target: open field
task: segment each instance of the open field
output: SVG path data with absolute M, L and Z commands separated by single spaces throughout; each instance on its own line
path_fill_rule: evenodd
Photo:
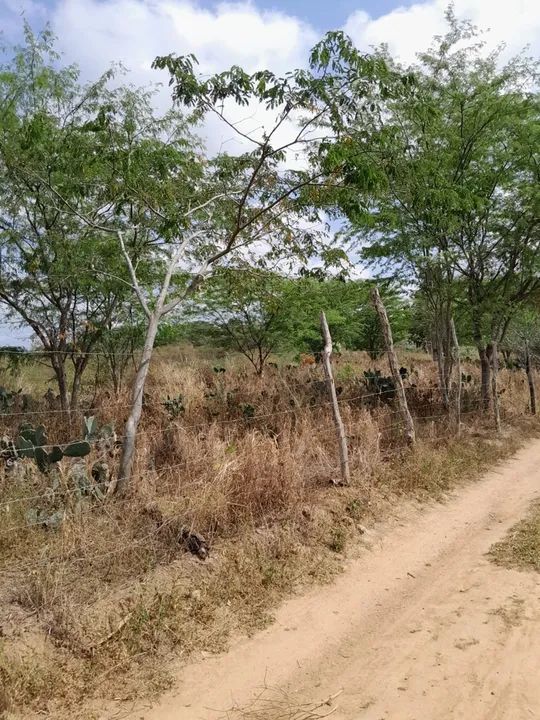
M 401 421 L 394 400 L 369 388 L 363 372 L 375 364 L 363 353 L 344 353 L 335 363 L 336 382 L 349 441 L 352 481 L 350 488 L 332 486 L 340 473 L 335 434 L 321 367 L 270 367 L 261 379 L 235 358 L 215 358 L 190 348 L 160 348 L 146 393 L 136 461 L 134 489 L 127 501 L 78 491 L 74 469 L 81 461 L 64 458 L 53 489 L 50 476 L 37 472 L 32 460 L 4 468 L 0 481 L 1 531 L 0 537 L 1 707 L 7 716 L 92 717 L 90 706 L 114 699 L 127 700 L 156 695 L 171 684 L 172 669 L 201 653 L 221 651 L 238 632 L 249 634 L 267 624 L 278 601 L 315 583 L 326 583 L 342 569 L 344 558 L 355 555 L 362 544 L 366 526 L 389 515 L 405 498 L 438 499 L 511 453 L 538 430 L 535 420 L 526 416 L 527 388 L 523 372 L 501 371 L 500 390 L 504 427 L 499 438 L 493 433 L 491 416 L 479 412 L 478 367 L 465 363 L 464 371 L 472 376 L 463 389 L 463 433 L 459 441 L 440 401 L 434 364 L 429 356 L 404 352 L 399 359 L 407 369 L 406 390 L 420 440 L 413 451 L 404 446 Z M 66 422 L 61 413 L 35 403 L 32 416 L 13 409 L 2 417 L 2 432 L 13 433 L 21 419 L 45 424 L 51 441 L 60 443 L 80 437 L 80 418 Z M 127 411 L 127 396 L 114 397 L 108 387 L 88 385 L 81 408 L 93 408 L 101 423 L 113 422 L 120 431 Z M 2 379 L 39 398 L 35 367 L 22 367 L 19 376 Z M 209 557 L 203 561 L 182 542 L 187 530 L 208 543 Z M 97 447 L 82 461 L 89 469 L 99 459 L 112 465 L 115 461 Z M 59 525 L 32 522 L 29 518 L 59 517 Z M 386 375 L 385 361 L 375 363 Z

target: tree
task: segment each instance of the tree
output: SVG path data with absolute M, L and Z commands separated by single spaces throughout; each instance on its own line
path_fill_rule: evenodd
M 87 185 L 91 179 L 95 162 L 83 167 L 79 156 L 89 157 L 97 151 L 94 134 L 85 131 L 84 124 L 102 101 L 107 75 L 88 87 L 78 85 L 78 73 L 75 67 L 57 68 L 50 34 L 46 31 L 36 38 L 26 26 L 26 42 L 0 69 L 0 300 L 8 309 L 10 317 L 30 326 L 46 353 L 56 376 L 62 410 L 75 409 L 78 403 L 82 378 L 93 349 L 127 295 L 126 273 L 109 236 L 81 223 L 73 213 L 65 213 L 50 197 L 47 184 L 55 183 L 72 207 L 83 213 L 95 203 L 95 195 L 88 194 Z M 69 387 L 66 364 L 72 362 L 72 379 Z
M 522 367 L 526 373 L 529 387 L 530 407 L 531 414 L 536 415 L 536 394 L 534 376 L 534 367 L 539 365 L 540 351 L 540 317 L 537 306 L 539 298 L 535 297 L 533 302 L 529 303 L 512 317 L 505 339 L 504 344 L 501 348 L 507 362 L 512 367 L 511 354 L 517 355 L 517 362 L 515 366 Z
M 375 360 L 384 350 L 384 338 L 377 314 L 371 303 L 370 296 L 372 281 L 364 280 L 348 280 L 344 277 L 324 277 L 320 279 L 309 275 L 287 284 L 285 305 L 287 312 L 289 328 L 290 346 L 300 350 L 319 353 L 322 349 L 322 342 L 317 323 L 317 319 L 321 312 L 325 313 L 331 334 L 335 343 L 344 348 L 352 350 L 365 350 Z M 408 329 L 408 306 L 391 285 L 385 282 L 381 287 L 381 293 L 384 298 L 395 334 L 396 341 L 405 339 Z
M 315 152 L 321 140 L 314 133 L 318 121 L 338 112 L 351 115 L 355 108 L 346 109 L 353 84 L 355 94 L 385 80 L 383 63 L 360 55 L 341 33 L 332 33 L 312 52 L 309 70 L 296 70 L 280 78 L 265 70 L 250 75 L 237 67 L 205 79 L 196 73 L 194 56 L 157 58 L 154 66 L 169 69 L 176 108 L 159 120 L 148 105 L 141 106 L 141 96 L 129 103 L 129 93 L 112 94 L 96 113 L 94 125 L 104 131 L 99 163 L 109 167 L 109 181 L 98 181 L 103 192 L 99 205 L 82 213 L 52 180 L 48 188 L 58 204 L 92 229 L 115 237 L 129 272 L 131 286 L 148 321 L 140 365 L 134 382 L 131 412 L 126 423 L 118 489 L 126 490 L 132 473 L 137 428 L 141 416 L 143 392 L 154 343 L 161 319 L 193 295 L 203 281 L 224 259 L 245 258 L 246 248 L 256 244 L 266 257 L 297 252 L 304 260 L 318 248 L 314 234 L 303 229 L 298 216 L 315 217 L 300 192 L 334 180 L 325 170 L 287 165 L 296 153 L 303 157 Z M 210 160 L 194 148 L 189 131 L 195 121 L 212 112 L 234 133 L 248 145 L 238 157 L 221 154 Z M 276 118 L 259 137 L 243 132 L 226 111 L 231 102 L 239 105 L 260 104 Z M 142 283 L 137 266 L 141 258 L 151 258 L 153 266 L 161 268 L 153 283 Z
M 393 62 L 385 50 L 380 53 L 401 79 L 402 88 L 387 99 L 382 112 L 350 131 L 335 144 L 329 143 L 323 161 L 341 165 L 346 188 L 330 198 L 349 219 L 351 235 L 362 240 L 364 257 L 378 266 L 384 266 L 422 292 L 425 306 L 430 309 L 435 347 L 441 360 L 441 389 L 446 392 L 451 371 L 451 318 L 455 310 L 468 318 L 482 366 L 482 388 L 485 405 L 489 403 L 491 347 L 503 338 L 512 315 L 537 287 L 540 240 L 538 137 L 540 133 L 538 95 L 530 90 L 535 87 L 536 65 L 520 56 L 501 67 L 500 50 L 486 56 L 481 45 L 475 42 L 476 31 L 469 24 L 456 21 L 451 8 L 448 12 L 449 31 L 427 52 L 419 55 L 417 64 L 406 69 Z M 370 177 L 370 193 L 365 193 L 365 176 Z
M 130 307 L 122 309 L 122 313 L 115 313 L 115 317 L 102 332 L 95 349 L 98 353 L 96 365 L 96 376 L 109 380 L 112 384 L 115 395 L 119 395 L 124 385 L 126 375 L 129 367 L 137 368 L 137 355 L 142 345 L 144 337 L 144 329 L 143 318 Z
M 276 273 L 256 268 L 242 267 L 225 267 L 216 272 L 203 289 L 190 312 L 207 323 L 208 339 L 222 347 L 237 351 L 249 361 L 258 375 L 262 375 L 266 363 L 271 353 L 289 346 L 290 340 L 288 321 L 291 308 L 287 306 L 286 286 L 291 281 Z
M 322 353 L 323 345 L 319 324 L 320 313 L 324 312 L 336 342 L 343 349 L 366 350 L 374 360 L 384 351 L 384 338 L 377 314 L 370 301 L 371 281 L 357 280 L 329 276 L 324 269 L 306 270 L 301 276 L 288 276 L 258 268 L 242 266 L 222 268 L 203 288 L 187 316 L 192 320 L 184 331 L 188 337 L 200 339 L 201 333 L 205 340 L 224 348 L 235 350 L 246 356 L 259 375 L 271 353 L 285 351 Z M 406 337 L 409 326 L 409 308 L 393 287 L 387 284 L 381 288 L 397 341 Z

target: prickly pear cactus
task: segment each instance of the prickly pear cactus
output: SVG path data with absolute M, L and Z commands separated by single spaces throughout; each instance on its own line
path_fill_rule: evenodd
M 96 417 L 94 416 L 84 417 L 83 424 L 83 436 L 86 441 L 91 442 L 95 442 L 99 440 L 104 440 L 110 438 L 114 435 L 114 429 L 111 424 L 107 424 L 100 427 Z
M 64 457 L 83 457 L 89 454 L 91 450 L 90 444 L 86 441 L 79 441 L 70 443 L 63 447 L 56 445 L 49 445 L 45 429 L 43 425 L 38 426 L 35 428 L 28 424 L 20 425 L 19 434 L 14 444 L 17 455 L 22 458 L 33 458 L 39 470 L 43 473 L 48 473 L 53 465 L 59 462 Z

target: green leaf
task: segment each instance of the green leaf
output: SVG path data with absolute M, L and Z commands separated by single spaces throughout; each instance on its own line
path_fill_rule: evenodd
M 80 441 L 71 443 L 63 448 L 63 452 L 64 456 L 71 457 L 83 457 L 87 455 L 91 452 L 91 448 L 90 444 L 86 441 Z

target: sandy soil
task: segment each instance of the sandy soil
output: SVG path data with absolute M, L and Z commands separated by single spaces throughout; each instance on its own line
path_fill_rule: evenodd
M 213 720 L 243 717 L 235 708 L 260 709 L 285 700 L 292 708 L 304 702 L 318 702 L 336 694 L 335 699 L 317 711 L 321 715 L 331 713 L 332 720 L 523 720 L 540 717 L 540 575 L 502 569 L 490 563 L 484 554 L 526 511 L 531 501 L 540 495 L 540 441 L 535 441 L 479 482 L 461 489 L 445 504 L 410 508 L 369 534 L 372 549 L 353 562 L 332 586 L 319 588 L 285 603 L 277 613 L 275 625 L 249 639 L 239 639 L 225 655 L 206 658 L 181 670 L 176 689 L 152 708 L 139 708 L 121 716 L 141 720 Z M 264 719 L 274 720 L 270 711 Z

